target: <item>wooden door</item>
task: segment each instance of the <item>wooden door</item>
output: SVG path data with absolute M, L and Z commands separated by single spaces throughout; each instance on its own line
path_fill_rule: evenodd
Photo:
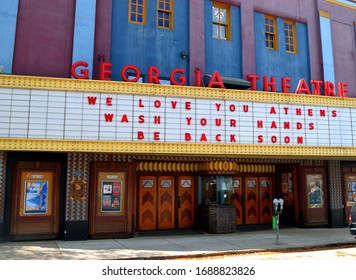
M 344 173 L 343 184 L 344 185 L 343 190 L 344 195 L 343 200 L 343 205 L 345 205 L 344 210 L 344 221 L 343 221 L 346 225 L 348 222 L 348 215 L 350 212 L 352 207 L 356 201 L 356 173 Z M 345 167 L 344 170 L 346 169 Z
M 244 186 L 245 192 L 245 223 L 248 224 L 258 224 L 259 222 L 259 198 L 258 200 L 259 195 L 258 186 L 258 177 L 246 177 Z
M 242 202 L 243 198 L 242 184 L 241 177 L 235 177 L 233 178 L 234 196 L 234 200 L 233 200 L 236 210 L 236 225 L 242 225 L 243 223 L 243 206 Z
M 131 236 L 131 228 L 129 225 L 128 217 L 131 217 L 128 205 L 128 193 L 129 189 L 127 186 L 129 185 L 128 176 L 128 165 L 117 163 L 101 163 L 100 162 L 92 164 L 92 177 L 90 189 L 90 200 L 89 223 L 89 234 L 90 238 L 115 238 Z
M 300 223 L 299 218 L 299 208 L 300 206 L 298 193 L 301 188 L 301 184 L 298 183 L 298 167 L 294 165 L 281 165 L 283 166 L 278 166 L 277 170 L 278 170 L 276 178 L 278 180 L 274 184 L 276 187 L 276 196 L 271 199 L 282 198 L 284 201 L 284 206 L 282 215 L 280 217 L 280 224 L 297 225 Z
M 141 176 L 139 182 L 140 185 L 139 190 L 139 230 L 155 230 L 157 225 L 156 221 L 157 213 L 156 207 L 157 203 L 157 184 L 155 176 Z
M 53 239 L 58 237 L 59 229 L 59 213 L 60 191 L 60 164 L 49 162 L 17 162 L 16 167 L 14 182 L 12 189 L 12 202 L 11 221 L 10 236 L 11 240 L 49 239 Z
M 179 176 L 178 195 L 178 228 L 182 229 L 183 228 L 192 228 L 194 225 L 194 177 L 190 176 Z
M 158 201 L 157 199 L 158 205 L 158 223 L 157 225 L 158 229 L 173 229 L 175 226 L 175 201 L 174 180 L 174 176 L 159 176 L 158 179 Z
M 259 179 L 259 183 L 260 195 L 259 195 L 260 223 L 271 223 L 272 219 L 272 177 L 260 177 Z
M 328 225 L 328 203 L 327 196 L 328 198 L 327 189 L 328 191 L 326 176 L 326 172 L 324 167 L 312 167 L 308 168 L 304 168 L 304 186 L 303 190 L 304 196 L 304 222 L 306 226 L 313 226 Z

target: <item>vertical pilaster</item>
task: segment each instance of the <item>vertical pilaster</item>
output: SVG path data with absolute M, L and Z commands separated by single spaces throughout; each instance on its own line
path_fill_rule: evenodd
M 0 73 L 5 73 L 12 74 L 12 66 L 14 53 L 15 39 L 18 9 L 18 0 L 2 0 L 0 6 L 0 38 L 7 38 L 4 40 L 2 39 L 0 45 L 0 64 L 2 69 L 0 69 Z
M 75 17 L 74 29 L 73 48 L 72 63 L 79 61 L 84 61 L 88 63 L 89 75 L 90 80 L 92 76 L 94 49 L 95 21 L 96 15 L 96 0 L 76 0 Z
M 334 62 L 333 55 L 332 36 L 330 20 L 330 16 L 327 12 L 321 11 L 320 12 L 320 27 L 321 41 L 322 51 L 323 67 L 324 79 L 325 81 L 329 81 L 335 84 L 335 79 Z
M 205 72 L 205 43 L 204 20 L 204 5 L 205 1 L 197 0 L 192 0 L 188 2 L 190 6 L 189 8 L 190 12 L 189 13 L 190 27 L 189 25 L 190 31 L 190 36 L 189 40 L 190 44 L 189 48 L 190 70 L 190 85 L 195 85 L 195 70 L 200 69 L 202 74 L 206 73 Z
M 328 169 L 328 182 L 329 190 L 328 188 L 329 198 L 329 219 L 331 227 L 344 227 L 344 214 L 343 195 L 343 191 L 341 179 L 341 172 L 340 161 L 328 161 L 327 167 Z

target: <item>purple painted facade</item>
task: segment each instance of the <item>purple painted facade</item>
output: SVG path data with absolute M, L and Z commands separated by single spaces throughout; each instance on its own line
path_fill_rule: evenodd
M 96 9 L 95 32 L 94 52 L 93 79 L 99 79 L 100 65 L 101 61 L 110 62 L 110 54 L 111 34 L 112 12 L 112 0 L 107 0 L 103 1 L 97 1 Z
M 256 56 L 258 52 L 255 45 L 254 13 L 268 14 L 306 24 L 307 28 L 310 76 L 314 80 L 324 80 L 323 67 L 323 60 L 321 52 L 321 35 L 319 17 L 320 10 L 330 14 L 335 78 L 335 82 L 348 82 L 349 96 L 356 96 L 355 21 L 356 9 L 350 9 L 322 0 L 315 1 L 301 0 L 290 1 L 280 0 L 271 1 L 257 0 L 244 1 L 230 0 L 220 0 L 219 2 L 239 7 L 241 15 L 242 72 L 244 78 L 248 74 L 255 74 L 258 63 Z M 73 33 L 75 9 L 75 0 L 54 0 L 49 2 L 44 0 L 20 0 L 18 12 L 13 65 L 13 74 L 61 77 L 70 77 L 70 70 L 73 45 Z M 210 15 L 204 14 L 204 6 L 210 2 L 203 0 L 189 0 L 189 7 L 189 69 L 189 84 L 195 84 L 195 70 L 199 69 L 205 74 L 207 54 L 206 49 L 204 20 Z M 111 56 L 112 33 L 112 0 L 97 1 L 95 27 L 93 79 L 99 79 L 100 61 L 110 61 Z M 121 12 L 127 14 L 126 10 Z
M 21 0 L 19 4 L 13 66 L 13 74 L 20 75 L 44 76 L 49 77 L 70 77 L 70 71 L 72 55 L 75 0 Z M 47 9 L 43 9 L 46 5 Z
M 324 1 L 318 0 L 318 7 L 320 11 L 324 11 L 330 15 L 330 19 L 332 38 L 333 55 L 335 79 L 336 82 L 347 82 L 349 91 L 347 95 L 356 97 L 356 20 L 356 9 L 348 9 L 342 6 Z
M 189 53 L 190 63 L 190 84 L 195 84 L 195 71 L 198 67 L 204 74 L 205 72 L 205 51 L 204 28 L 204 11 L 204 1 L 198 0 L 190 0 L 190 30 L 189 45 L 190 49 Z

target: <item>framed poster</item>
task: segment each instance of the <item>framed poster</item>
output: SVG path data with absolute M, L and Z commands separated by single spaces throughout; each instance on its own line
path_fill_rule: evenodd
M 70 183 L 69 194 L 69 198 L 72 200 L 84 200 L 86 195 L 85 196 L 86 181 L 82 180 L 72 180 Z
M 324 207 L 324 201 L 323 180 L 323 175 L 321 174 L 308 174 L 307 177 L 307 185 L 308 203 L 308 207 L 311 208 L 319 208 Z
M 356 176 L 350 175 L 352 176 L 345 176 L 347 187 L 346 192 L 347 190 L 347 206 L 351 208 L 356 201 Z
M 126 181 L 125 172 L 98 172 L 98 178 L 96 190 L 97 196 L 96 212 L 98 216 L 113 216 L 120 215 L 125 213 L 125 187 Z
M 293 181 L 292 172 L 284 172 L 286 173 L 282 173 L 282 196 L 284 200 L 285 205 L 292 204 L 293 202 Z
M 34 216 L 38 215 L 43 216 L 48 216 L 52 215 L 53 209 L 53 174 L 49 171 L 29 172 L 25 171 L 27 172 L 22 172 L 21 177 L 20 199 L 19 204 L 20 202 L 19 216 Z
M 104 181 L 104 179 L 101 183 L 101 192 L 102 196 L 101 205 L 101 212 L 119 212 L 121 211 L 122 199 L 121 192 L 122 194 L 122 181 Z
M 24 195 L 24 214 L 46 214 L 48 211 L 48 205 L 47 201 L 48 197 L 48 180 L 25 180 Z

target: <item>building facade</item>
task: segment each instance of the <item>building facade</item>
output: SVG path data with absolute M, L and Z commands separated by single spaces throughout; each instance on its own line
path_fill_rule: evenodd
M 0 240 L 63 239 L 67 240 L 92 238 L 131 237 L 137 232 L 193 228 L 202 228 L 210 232 L 231 232 L 242 226 L 267 225 L 272 223 L 274 198 L 284 198 L 282 223 L 304 227 L 322 226 L 341 227 L 346 225 L 348 211 L 356 199 L 355 125 L 356 121 L 356 2 L 344 0 L 243 1 L 231 0 L 119 0 L 50 0 L 5 0 L 0 9 L 0 110 Z

